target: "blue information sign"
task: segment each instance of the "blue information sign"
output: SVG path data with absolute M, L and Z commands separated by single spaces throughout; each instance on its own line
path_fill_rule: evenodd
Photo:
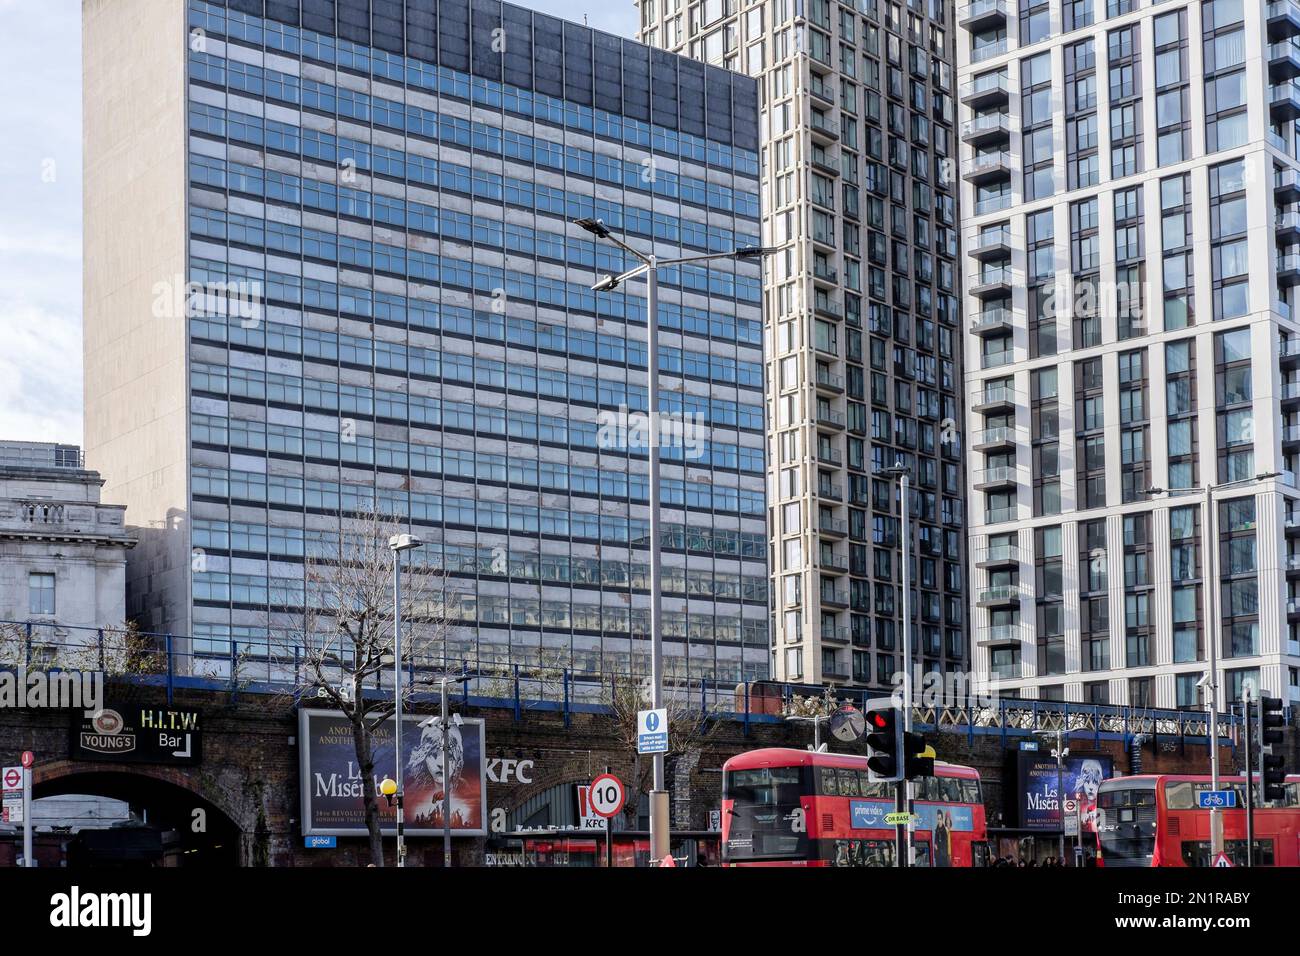
M 1232 790 L 1221 790 L 1219 791 L 1202 791 L 1198 793 L 1198 806 L 1203 809 L 1226 808 L 1236 808 L 1236 792 Z
M 337 848 L 337 836 L 331 836 L 309 835 L 304 838 L 304 842 L 305 848 L 311 849 L 316 848 Z

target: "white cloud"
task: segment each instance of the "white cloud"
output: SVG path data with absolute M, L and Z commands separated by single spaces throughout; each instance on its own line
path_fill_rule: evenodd
M 80 443 L 82 434 L 82 358 L 79 317 L 49 312 L 33 305 L 19 306 L 0 300 L 0 320 L 3 324 L 3 347 L 0 351 L 0 439 Z

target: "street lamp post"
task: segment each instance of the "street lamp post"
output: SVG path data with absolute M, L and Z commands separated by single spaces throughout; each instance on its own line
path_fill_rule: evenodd
M 1055 747 L 1053 752 L 1056 762 L 1058 815 L 1058 823 L 1060 830 L 1058 837 L 1058 859 L 1063 863 L 1065 856 L 1065 826 L 1063 775 L 1063 758 L 1070 752 L 1063 746 L 1063 731 L 1059 727 L 1054 731 L 1055 739 Z
M 451 837 L 451 779 L 450 756 L 450 726 L 453 720 L 458 727 L 462 723 L 460 715 L 449 715 L 448 684 L 466 682 L 471 678 L 468 674 L 456 676 L 444 676 L 439 680 L 440 688 L 440 716 L 436 718 L 429 718 L 419 724 L 422 729 L 428 727 L 437 721 L 441 736 L 442 799 L 443 835 L 443 868 L 452 868 Z
M 405 865 L 403 765 L 402 742 L 402 669 L 401 636 L 402 621 L 401 606 L 401 556 L 403 552 L 422 546 L 423 542 L 419 537 L 411 534 L 398 534 L 390 537 L 389 546 L 393 553 L 394 625 L 394 684 L 395 706 L 394 755 L 395 765 L 396 839 L 397 852 L 396 866 L 402 869 Z
M 1207 692 L 1209 726 L 1207 736 L 1210 752 L 1212 789 L 1218 791 L 1220 768 L 1218 734 L 1218 659 L 1221 623 L 1216 609 L 1218 584 L 1217 556 L 1218 549 L 1213 498 L 1214 491 L 1265 480 L 1278 476 L 1277 471 L 1217 484 L 1206 484 L 1203 489 L 1202 551 L 1205 565 L 1203 606 L 1206 619 L 1206 635 L 1208 646 L 1208 679 L 1205 684 Z M 1212 860 L 1224 851 L 1223 820 L 1218 808 L 1211 807 L 1211 848 Z M 1146 490 L 1151 495 L 1185 496 L 1197 493 L 1197 488 L 1174 490 L 1153 487 Z
M 599 218 L 574 219 L 575 224 L 597 238 L 609 241 L 639 261 L 639 265 L 617 276 L 606 275 L 591 287 L 594 292 L 614 291 L 621 283 L 645 274 L 647 285 L 648 463 L 649 483 L 650 591 L 650 614 L 652 709 L 662 709 L 663 691 L 661 608 L 660 480 L 658 416 L 659 400 L 657 340 L 658 336 L 658 269 L 725 259 L 735 260 L 760 258 L 771 251 L 763 247 L 743 247 L 724 253 L 712 253 L 661 259 L 653 251 L 645 255 L 614 235 Z M 651 864 L 655 864 L 670 853 L 668 815 L 669 803 L 666 789 L 664 754 L 653 755 L 653 782 L 650 796 Z
M 911 628 L 910 568 L 912 545 L 910 522 L 910 485 L 911 469 L 898 461 L 894 466 L 884 469 L 879 473 L 898 478 L 900 491 L 900 540 L 903 626 L 903 672 L 904 676 L 903 711 L 903 727 L 905 734 L 911 733 L 913 717 L 912 633 Z M 910 814 L 912 810 L 913 790 L 911 781 L 906 779 L 898 783 L 899 809 Z M 905 858 L 907 867 L 914 866 L 914 851 L 911 826 L 906 826 L 905 831 Z M 906 765 L 907 755 L 899 755 Z

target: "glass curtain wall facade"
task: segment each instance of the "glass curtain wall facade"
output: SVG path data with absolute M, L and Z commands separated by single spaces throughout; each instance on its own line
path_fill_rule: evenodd
M 972 147 L 962 155 L 963 253 L 968 271 L 995 270 L 1010 277 L 999 298 L 1008 322 L 983 323 L 974 289 L 967 289 L 965 344 L 972 395 L 967 425 L 975 439 L 970 502 L 977 661 L 1029 698 L 1201 709 L 1210 642 L 1218 640 L 1220 707 L 1238 699 L 1246 683 L 1296 701 L 1300 660 L 1300 515 L 1296 476 L 1300 463 L 1300 327 L 1297 323 L 1297 139 L 1300 9 L 1294 2 L 1114 2 L 1103 0 L 1034 4 L 994 1 L 960 10 L 957 56 L 963 124 L 1006 128 L 996 164 Z M 1208 527 L 1202 489 L 1215 485 Z
M 762 102 L 763 241 L 779 251 L 769 258 L 764 318 L 769 412 L 769 492 L 774 613 L 773 674 L 790 681 L 884 688 L 901 669 L 902 629 L 900 507 L 893 479 L 875 474 L 899 462 L 912 469 L 912 591 L 914 671 L 967 671 L 964 500 L 959 302 L 958 298 L 952 7 L 940 1 L 895 3 L 878 0 L 640 0 L 640 40 L 759 78 Z
M 185 587 L 195 653 L 224 651 L 231 637 L 253 651 L 264 641 L 268 607 L 289 612 L 311 599 L 303 561 L 337 554 L 341 515 L 391 513 L 426 541 L 411 560 L 447 572 L 453 596 L 450 659 L 648 674 L 648 491 L 645 449 L 634 424 L 647 410 L 644 282 L 593 294 L 594 279 L 630 266 L 621 252 L 570 224 L 575 217 L 598 217 L 633 243 L 666 258 L 759 243 L 759 204 L 755 82 L 495 0 L 189 3 L 187 58 L 187 279 L 205 287 L 258 288 L 264 307 L 258 320 L 205 302 L 188 320 L 188 489 L 186 534 L 196 557 Z M 663 448 L 664 640 L 668 675 L 734 681 L 768 676 L 768 639 L 760 273 L 756 263 L 724 262 L 709 269 L 685 267 L 661 273 L 661 409 L 694 426 Z

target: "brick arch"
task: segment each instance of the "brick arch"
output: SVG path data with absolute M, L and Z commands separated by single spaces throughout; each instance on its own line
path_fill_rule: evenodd
M 193 794 L 225 815 L 245 837 L 253 832 L 254 827 L 239 810 L 232 808 L 221 794 L 205 787 L 186 770 L 172 767 L 117 763 L 102 761 L 76 761 L 62 759 L 36 765 L 33 769 L 33 792 L 41 785 L 70 777 L 88 776 L 100 773 L 140 777 L 174 786 Z

